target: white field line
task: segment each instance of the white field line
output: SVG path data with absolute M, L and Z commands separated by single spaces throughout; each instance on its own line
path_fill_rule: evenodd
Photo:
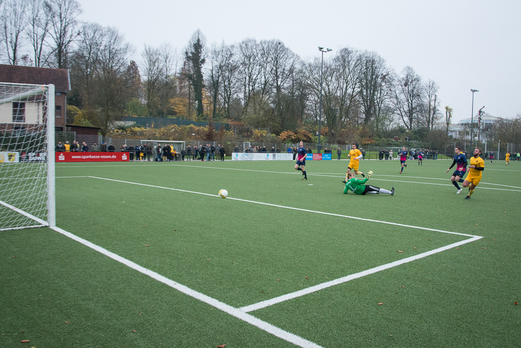
M 240 308 L 235 308 L 169 279 L 159 274 L 96 245 L 57 227 L 54 230 L 135 270 L 205 303 L 263 330 L 286 341 L 302 347 L 321 347 L 316 344 L 274 326 L 246 313 L 263 308 L 292 299 L 299 297 L 359 278 L 410 262 L 468 243 L 481 239 L 483 237 L 454 232 L 376 220 L 310 210 L 284 206 L 229 197 L 228 199 L 233 200 L 269 206 L 293 210 L 346 218 L 424 230 L 470 237 L 470 239 L 458 242 L 410 257 L 331 281 L 265 301 Z M 219 197 L 218 195 L 146 184 L 92 176 L 85 176 L 90 178 L 147 187 L 156 188 L 215 197 Z
M 300 172 L 281 172 L 264 170 L 246 169 L 241 168 L 219 167 L 197 166 L 173 162 L 168 162 L 169 165 L 203 169 L 226 170 L 264 173 L 273 174 L 302 175 Z M 372 176 L 372 180 L 386 181 L 378 178 L 383 177 L 392 177 L 408 179 L 412 178 L 417 179 L 422 179 L 450 182 L 450 175 L 446 178 L 436 178 L 412 176 L 384 175 Z M 487 189 L 495 189 L 481 186 L 484 185 L 490 185 L 512 188 L 515 190 L 501 190 L 504 191 L 521 192 L 521 191 L 521 187 L 487 182 L 482 181 L 480 188 Z M 437 184 L 429 182 L 418 182 L 399 180 L 386 180 L 390 182 L 393 182 L 442 186 L 452 187 L 451 183 L 443 184 Z M 331 173 L 315 173 L 313 172 L 309 174 L 312 177 L 316 176 L 321 177 L 337 177 L 344 178 L 345 174 Z M 95 165 L 93 166 L 74 166 L 76 167 L 68 166 L 71 168 L 90 168 L 97 167 L 101 168 L 114 167 L 122 167 L 117 165 Z M 140 164 L 149 162 L 138 162 L 138 163 L 126 165 L 129 166 L 134 166 L 139 167 L 144 165 Z M 228 161 L 225 163 L 240 163 L 240 161 Z M 166 165 L 152 162 L 148 164 L 159 165 Z M 66 163 L 60 163 L 65 167 L 66 167 Z M 515 170 L 504 170 L 507 171 L 517 171 Z M 453 174 L 450 170 L 448 174 Z M 498 169 L 499 171 L 503 171 L 503 169 Z M 80 177 L 88 177 L 86 176 L 77 176 Z M 518 188 L 520 191 L 516 191 Z
M 243 199 L 233 197 L 229 197 L 226 199 L 261 205 L 298 211 L 345 218 L 356 220 L 390 225 L 423 230 L 470 237 L 475 237 L 477 236 L 460 233 L 425 227 L 404 224 L 372 219 L 358 217 L 340 214 L 318 211 L 275 204 L 262 202 Z M 208 196 L 213 197 L 219 197 L 218 194 L 213 194 L 166 187 L 154 185 L 132 182 L 114 179 L 90 176 L 90 178 L 115 182 L 134 185 L 161 189 Z
M 441 247 L 430 251 L 382 265 L 373 268 L 320 284 L 291 293 L 264 301 L 239 308 L 245 312 L 250 312 L 299 297 L 307 295 L 327 288 L 348 282 L 352 280 L 356 279 L 398 266 L 445 251 L 483 238 L 484 237 L 476 236 L 475 237 Z
M 131 261 L 88 241 L 62 229 L 54 226 L 52 229 L 61 234 L 86 246 L 114 260 L 151 278 L 183 293 L 191 297 L 207 304 L 256 327 L 286 341 L 301 347 L 317 348 L 322 347 L 312 342 L 304 339 L 298 336 L 283 330 L 273 325 L 259 319 L 241 310 L 226 304 L 165 277 L 149 269 L 143 267 Z
M 46 226 L 50 225 L 45 221 L 16 207 L 3 201 L 0 201 L 0 205 L 1 205 L 18 213 L 22 215 L 39 223 L 40 224 L 39 227 Z M 27 228 L 38 227 L 39 226 L 28 226 L 26 227 L 21 227 L 23 228 Z

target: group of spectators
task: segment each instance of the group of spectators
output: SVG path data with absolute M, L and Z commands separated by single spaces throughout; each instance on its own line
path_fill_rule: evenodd
M 186 159 L 187 161 L 194 160 L 199 160 L 204 161 L 205 159 L 208 161 L 215 161 L 216 153 L 219 155 L 221 161 L 224 161 L 225 153 L 225 148 L 219 144 L 216 146 L 211 144 L 201 145 L 189 145 L 178 153 L 171 145 L 167 144 L 163 145 L 159 144 L 156 148 L 156 161 L 164 161 L 179 160 L 183 161 Z
M 224 161 L 225 155 L 225 148 L 219 144 L 216 146 L 211 144 L 201 145 L 190 145 L 180 151 L 176 150 L 172 145 L 168 143 L 164 144 L 158 143 L 155 148 L 148 142 L 143 144 L 129 145 L 123 144 L 120 149 L 121 152 L 129 152 L 129 161 L 168 161 L 201 160 L 214 161 L 217 155 L 221 161 Z M 64 144 L 59 141 L 54 150 L 58 152 L 115 152 L 116 150 L 112 142 L 108 145 L 104 142 L 99 146 L 95 143 L 90 147 L 84 142 L 80 145 L 76 140 L 71 144 L 67 140 Z
M 281 152 L 280 148 L 272 146 L 270 151 L 265 147 L 267 146 L 254 146 L 256 147 L 249 146 L 244 149 L 244 152 L 247 153 L 279 153 Z M 238 153 L 241 152 L 239 146 L 237 145 L 233 151 Z
M 423 160 L 424 159 L 437 159 L 438 153 L 437 151 L 433 151 L 429 149 L 422 151 L 422 149 L 416 150 L 410 149 L 408 152 L 408 156 L 409 160 L 417 160 L 420 153 L 422 153 Z M 393 150 L 383 149 L 379 151 L 379 160 L 392 160 L 394 159 L 393 154 Z
M 63 144 L 61 141 L 56 145 L 55 150 L 57 152 L 90 152 L 114 152 L 115 148 L 112 143 L 108 147 L 104 141 L 100 146 L 95 143 L 90 147 L 84 142 L 80 145 L 78 141 L 73 141 L 71 145 L 68 140 Z

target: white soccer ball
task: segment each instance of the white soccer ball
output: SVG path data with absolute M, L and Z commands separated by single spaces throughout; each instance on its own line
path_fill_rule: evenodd
M 223 199 L 227 197 L 228 195 L 228 191 L 224 189 L 220 189 L 222 190 L 219 190 L 219 194 Z

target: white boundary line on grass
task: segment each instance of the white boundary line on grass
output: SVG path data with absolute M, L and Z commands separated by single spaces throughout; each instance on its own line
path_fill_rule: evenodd
M 340 284 L 385 270 L 436 254 L 483 238 L 484 237 L 476 236 L 475 237 L 448 245 L 423 253 L 386 264 L 378 266 L 373 268 L 320 284 L 291 293 L 243 307 L 239 308 L 245 312 L 250 312 L 299 297 L 319 291 Z
M 431 228 L 384 221 L 371 219 L 352 216 L 333 213 L 318 211 L 275 204 L 262 202 L 230 197 L 226 199 L 232 200 L 280 208 L 325 215 L 346 218 L 350 219 L 384 224 L 417 229 L 438 232 L 443 233 L 463 236 L 472 238 L 477 236 L 455 232 L 454 232 Z M 90 178 L 109 181 L 141 186 L 181 192 L 216 197 L 220 197 L 216 194 L 212 194 L 187 190 L 147 184 L 133 182 L 115 179 L 105 178 L 93 176 L 89 176 Z
M 210 305 L 222 311 L 286 341 L 302 347 L 322 347 L 314 343 L 294 334 L 288 332 L 247 313 L 315 292 L 359 278 L 385 270 L 442 252 L 483 238 L 484 237 L 436 229 L 377 220 L 344 215 L 311 210 L 230 197 L 227 199 L 299 211 L 326 215 L 384 224 L 469 237 L 468 239 L 438 248 L 433 250 L 376 267 L 301 290 L 254 304 L 239 308 L 233 307 L 167 278 L 157 273 L 109 251 L 99 246 L 60 228 L 56 227 L 52 229 L 106 256 L 185 294 Z M 100 177 L 92 176 L 84 176 L 82 177 L 134 185 L 195 194 L 213 197 L 218 197 L 218 195 L 186 190 Z
M 308 348 L 320 348 L 322 347 L 297 335 L 290 333 L 275 326 L 259 319 L 241 310 L 226 304 L 165 277 L 149 269 L 143 267 L 133 262 L 84 239 L 62 229 L 57 227 L 52 227 L 53 230 L 94 250 L 126 266 L 154 279 L 189 296 L 203 302 L 258 328 L 295 345 Z

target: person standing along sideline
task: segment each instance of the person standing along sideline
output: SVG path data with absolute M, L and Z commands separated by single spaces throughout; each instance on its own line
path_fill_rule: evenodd
M 194 143 L 193 148 L 193 160 L 197 160 L 198 155 L 198 151 L 199 151 L 197 146 Z
M 147 161 L 150 161 L 150 157 L 152 156 L 152 144 L 151 146 L 149 142 L 147 145 Z
M 225 154 L 225 150 L 224 146 L 222 146 L 218 145 L 220 146 L 219 149 L 220 157 L 221 161 L 224 161 Z
M 353 170 L 355 175 L 359 174 L 363 176 L 364 177 L 363 171 L 362 173 L 358 171 L 359 167 L 359 160 L 363 158 L 363 156 L 361 152 L 357 148 L 356 144 L 354 142 L 351 147 L 351 149 L 348 155 L 346 156 L 351 159 L 350 160 L 346 173 L 344 182 L 342 181 L 343 183 L 347 182 L 348 178 L 348 174 Z
M 393 160 L 393 152 L 392 148 L 389 152 L 389 156 L 390 160 Z
M 463 187 L 469 187 L 469 192 L 465 199 L 470 199 L 472 194 L 474 193 L 475 188 L 479 183 L 482 177 L 482 172 L 484 169 L 484 160 L 480 157 L 481 153 L 481 148 L 476 148 L 473 153 L 473 157 L 470 160 L 469 170 L 466 178 L 463 183 Z
M 201 161 L 204 161 L 205 152 L 206 150 L 204 146 L 202 145 L 200 145 L 199 152 Z
M 163 151 L 160 143 L 159 142 L 156 148 L 156 161 L 161 162 L 163 161 L 163 156 L 162 158 Z
M 340 160 L 342 151 L 341 152 L 340 146 L 337 150 L 337 154 L 338 160 Z
M 302 175 L 304 175 L 303 181 L 307 180 L 307 173 L 305 170 L 305 164 L 307 153 L 306 149 L 304 147 L 303 141 L 300 141 L 299 146 L 297 150 L 297 155 L 298 157 L 295 165 L 295 169 L 301 171 L 302 171 Z
M 457 146 L 455 149 L 455 154 L 453 162 L 451 166 L 447 169 L 446 174 L 456 164 L 456 169 L 452 175 L 451 180 L 452 184 L 457 188 L 457 194 L 460 194 L 462 190 L 458 183 L 459 182 L 463 182 L 463 176 L 465 175 L 466 169 L 468 163 L 465 154 L 461 151 L 461 147 Z
M 187 161 L 190 161 L 192 158 L 192 150 L 190 145 L 188 145 L 186 151 L 186 155 Z
M 401 167 L 401 169 L 399 173 L 402 174 L 404 167 L 407 167 L 406 163 L 407 157 L 407 153 L 406 148 L 407 147 L 403 146 L 402 151 L 399 152 Z

